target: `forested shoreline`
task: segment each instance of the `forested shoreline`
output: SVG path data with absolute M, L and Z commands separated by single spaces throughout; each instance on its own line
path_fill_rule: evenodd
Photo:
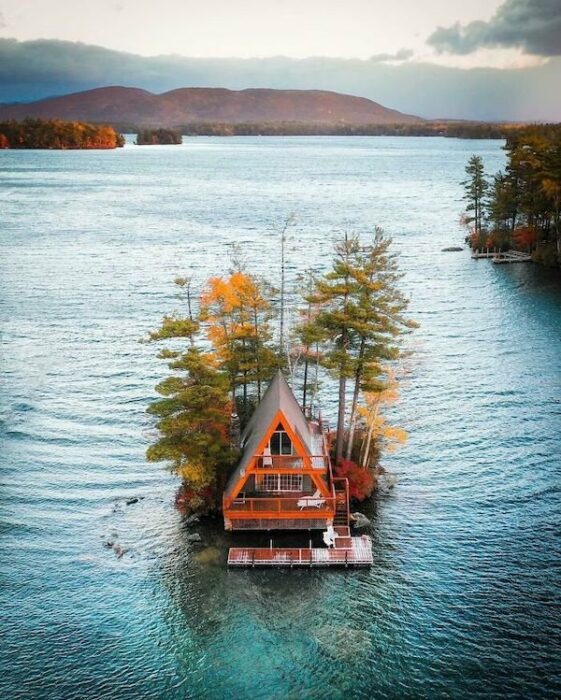
M 173 130 L 185 136 L 361 136 L 425 136 L 430 137 L 439 136 L 451 138 L 478 139 L 504 139 L 509 133 L 525 127 L 514 123 L 454 122 L 444 120 L 402 124 L 377 124 L 363 125 L 315 123 L 293 121 L 275 122 L 243 122 L 235 123 L 213 122 L 192 122 L 176 126 Z M 122 133 L 138 133 L 144 129 L 132 123 L 115 123 L 115 127 Z M 149 131 L 155 131 L 158 127 L 152 127 Z
M 167 362 L 171 374 L 155 387 L 160 396 L 147 409 L 156 418 L 157 437 L 146 452 L 149 461 L 165 461 L 182 480 L 181 500 L 191 512 L 219 511 L 224 483 L 240 455 L 235 437 L 246 425 L 273 375 L 282 368 L 306 414 L 318 414 L 318 389 L 330 377 L 337 396 L 337 418 L 330 442 L 335 474 L 349 478 L 351 496 L 359 501 L 370 495 L 375 487 L 379 456 L 385 450 L 391 450 L 407 439 L 405 430 L 388 422 L 384 409 L 399 398 L 399 380 L 403 372 L 402 336 L 418 325 L 404 315 L 409 302 L 400 290 L 396 256 L 390 252 L 391 241 L 378 229 L 368 240 L 346 235 L 335 244 L 331 268 L 321 276 L 307 271 L 290 294 L 299 299 L 297 321 L 290 326 L 285 315 L 286 288 L 283 269 L 281 290 L 274 289 L 268 281 L 247 270 L 237 257 L 228 274 L 216 275 L 196 286 L 192 277 L 175 279 L 182 301 L 182 311 L 164 317 L 159 329 L 150 334 L 149 341 L 165 345 L 159 357 Z
M 528 127 L 511 133 L 506 140 L 504 148 L 508 157 L 505 169 L 490 177 L 486 174 L 482 158 L 476 155 L 472 156 L 466 168 L 467 179 L 464 183 L 467 206 L 464 222 L 469 228 L 469 243 L 474 248 L 496 248 L 504 251 L 511 248 L 531 252 L 534 261 L 550 266 L 561 266 L 561 124 Z
M 73 121 L 33 119 L 29 118 L 19 122 L 13 120 L 0 122 L 0 149 L 43 149 L 62 150 L 85 149 L 112 149 L 124 146 L 125 141 L 123 136 L 115 131 L 113 127 L 106 125 L 96 125 L 83 122 Z
M 515 124 L 501 124 L 439 121 L 431 122 L 384 124 L 368 124 L 364 125 L 294 122 L 253 122 L 229 124 L 205 122 L 191 123 L 178 127 L 185 136 L 311 136 L 315 135 L 336 136 L 439 136 L 454 138 L 479 139 L 501 139 L 520 127 Z
M 85 148 L 116 148 L 124 145 L 123 133 L 137 133 L 136 144 L 144 145 L 180 144 L 183 136 L 365 136 L 439 137 L 469 139 L 510 139 L 530 128 L 555 129 L 559 126 L 554 124 L 534 127 L 513 123 L 502 123 L 435 121 L 421 121 L 417 123 L 373 124 L 362 125 L 300 122 L 295 121 L 227 123 L 219 122 L 193 122 L 171 128 L 165 128 L 157 126 L 143 127 L 134 124 L 114 122 L 113 126 L 55 119 L 37 119 L 29 118 L 22 121 L 13 120 L 0 122 L 0 148 L 45 148 L 62 149 Z

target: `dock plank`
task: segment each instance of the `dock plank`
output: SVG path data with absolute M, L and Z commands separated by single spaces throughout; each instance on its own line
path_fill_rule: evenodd
M 332 567 L 336 566 L 355 567 L 370 567 L 373 563 L 371 539 L 364 535 L 360 537 L 337 538 L 335 548 L 230 548 L 228 558 L 228 566 L 235 567 Z

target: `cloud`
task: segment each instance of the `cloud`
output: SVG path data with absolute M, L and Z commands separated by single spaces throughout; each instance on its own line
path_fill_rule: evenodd
M 406 61 L 412 57 L 414 53 L 412 50 L 406 49 L 401 49 L 394 54 L 387 53 L 383 53 L 377 54 L 370 56 L 368 60 L 373 63 L 398 62 Z
M 4 13 L 0 10 L 0 29 L 4 29 L 8 27 L 7 21 L 6 21 Z
M 444 52 L 463 55 L 472 53 L 481 48 L 517 48 L 528 54 L 547 57 L 561 56 L 561 0 L 505 0 L 490 21 L 474 21 L 464 26 L 458 23 L 448 28 L 440 27 L 426 40 L 440 53 Z
M 440 117 L 491 120 L 538 120 L 561 121 L 561 105 L 558 94 L 561 59 L 553 59 L 542 65 L 517 69 L 499 69 L 481 68 L 469 70 L 408 61 L 396 63 L 322 57 L 299 59 L 280 57 L 242 59 L 212 58 L 192 58 L 173 55 L 146 57 L 79 43 L 51 40 L 20 41 L 0 38 L 0 102 L 27 101 L 109 85 L 132 86 L 159 93 L 181 87 L 223 87 L 233 89 L 264 87 L 283 89 L 323 89 L 366 97 L 393 109 L 423 117 L 436 118 Z

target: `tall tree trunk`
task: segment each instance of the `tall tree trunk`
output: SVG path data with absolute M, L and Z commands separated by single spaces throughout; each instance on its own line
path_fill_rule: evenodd
M 339 464 L 343 457 L 344 442 L 345 422 L 346 386 L 346 378 L 344 369 L 342 366 L 339 381 L 338 410 L 338 417 L 336 439 L 336 463 Z
M 378 402 L 374 411 L 373 415 L 370 417 L 368 434 L 364 451 L 361 466 L 366 467 L 368 463 L 368 459 L 370 451 L 372 438 L 374 427 L 374 422 L 377 417 L 379 410 L 380 402 Z
M 261 399 L 261 374 L 262 370 L 261 365 L 261 351 L 259 339 L 259 319 L 257 313 L 257 311 L 254 307 L 254 322 L 255 344 L 255 362 L 257 378 L 257 385 L 258 401 L 262 400 Z
M 307 355 L 304 364 L 304 370 L 303 393 L 302 406 L 304 413 L 306 408 L 307 394 L 308 369 L 309 363 L 308 356 L 307 356 L 309 352 L 309 348 L 307 346 L 306 351 Z
M 310 402 L 310 412 L 313 413 L 315 401 L 318 392 L 319 378 L 319 343 L 316 343 L 316 360 L 314 370 L 314 381 L 312 394 Z
M 351 410 L 349 422 L 349 432 L 345 456 L 347 460 L 351 460 L 354 441 L 357 415 L 358 403 L 360 391 L 360 384 L 362 377 L 364 352 L 365 346 L 365 339 L 362 337 L 359 352 L 358 362 L 357 365 Z

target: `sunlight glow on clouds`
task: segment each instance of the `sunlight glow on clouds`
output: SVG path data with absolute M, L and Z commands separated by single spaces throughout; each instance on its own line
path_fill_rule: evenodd
M 85 42 L 147 56 L 163 54 L 209 57 L 260 57 L 281 55 L 299 58 L 322 56 L 384 60 L 411 60 L 436 53 L 426 45 L 426 39 L 437 28 L 490 20 L 502 0 L 400 0 L 392 2 L 385 0 L 239 0 L 98 0 L 76 0 L 70 4 L 67 0 L 1 0 L 6 26 L 0 26 L 0 36 L 26 40 L 44 38 Z M 468 65 L 480 65 L 477 54 L 470 56 Z

